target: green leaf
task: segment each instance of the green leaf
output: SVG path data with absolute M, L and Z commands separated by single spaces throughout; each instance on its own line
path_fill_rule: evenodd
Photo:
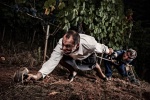
M 111 27 L 108 27 L 107 31 L 110 32 L 111 31 Z
M 107 7 L 107 11 L 110 11 L 110 9 L 108 5 Z
M 79 22 L 82 22 L 83 21 L 83 17 L 80 16 L 79 18 Z
M 86 17 L 82 18 L 84 19 L 83 22 L 87 25 L 88 25 L 88 21 Z
M 112 47 L 112 43 L 110 41 L 108 45 L 110 47 Z M 114 48 L 113 47 L 113 49 L 114 49 Z
M 97 22 L 100 21 L 98 17 L 95 17 L 95 19 Z
M 115 0 L 112 0 L 112 3 L 115 3 Z
M 44 8 L 49 8 L 49 4 L 47 0 L 44 4 Z
M 80 15 L 83 15 L 84 13 L 84 11 L 82 9 L 80 12 Z
M 80 21 L 79 20 L 79 17 L 76 17 L 76 22 Z
M 72 24 L 73 26 L 77 26 L 77 23 L 79 22 L 77 22 L 74 20 L 73 19 Z
M 61 2 L 60 4 L 59 2 L 58 9 L 63 9 L 65 7 L 65 3 L 64 2 Z
M 115 24 L 116 23 L 112 22 L 112 26 L 115 26 Z
M 101 12 L 99 12 L 100 17 L 103 17 L 103 13 Z
M 70 28 L 70 23 L 68 21 L 67 26 L 69 30 Z
M 67 22 L 63 28 L 63 30 L 68 31 L 70 28 L 70 23 L 68 21 L 68 24 Z
M 65 19 L 64 17 L 64 22 L 65 24 L 69 22 L 66 17 Z
M 113 37 L 113 33 L 110 33 L 109 36 L 111 39 Z
M 89 27 L 90 30 L 92 30 L 92 24 L 90 24 Z
M 97 29 L 97 26 L 94 30 L 94 34 L 97 34 L 98 27 Z
M 114 19 L 114 17 L 111 17 L 110 20 L 111 23 Z
M 97 34 L 100 34 L 101 33 L 101 29 L 99 27 L 97 30 Z
M 116 18 L 118 21 L 120 19 L 118 15 Z
M 108 22 L 105 22 L 105 26 L 108 26 Z
M 92 22 L 89 26 L 89 29 L 92 30 L 94 29 L 94 24 Z
M 99 27 L 99 33 L 103 32 L 102 31 Z
M 82 10 L 85 10 L 85 2 L 83 2 Z
M 75 16 L 79 14 L 78 13 L 77 9 L 73 9 L 73 12 Z
M 68 12 L 66 10 L 65 12 L 65 16 L 68 16 Z
M 68 31 L 69 27 L 68 29 L 67 23 L 63 28 L 63 30 Z
M 67 17 L 68 20 L 71 21 L 75 18 L 75 13 L 74 12 L 70 12 L 68 16 Z
M 44 3 L 44 7 L 47 8 L 51 6 L 51 5 L 55 6 L 56 2 L 55 0 L 48 0 Z

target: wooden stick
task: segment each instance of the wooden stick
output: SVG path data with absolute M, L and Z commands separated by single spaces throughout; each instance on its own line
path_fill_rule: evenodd
M 49 34 L 50 25 L 47 25 L 47 30 L 45 43 L 45 44 L 44 57 L 44 61 L 43 62 L 47 61 L 46 60 L 47 47 L 48 42 Z

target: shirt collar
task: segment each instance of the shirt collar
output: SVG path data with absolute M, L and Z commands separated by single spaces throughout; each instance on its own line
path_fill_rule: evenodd
M 83 55 L 83 48 L 80 42 L 79 47 L 79 49 L 72 53 L 70 54 L 76 54 Z
M 83 55 L 83 48 L 80 42 L 79 47 L 78 54 Z

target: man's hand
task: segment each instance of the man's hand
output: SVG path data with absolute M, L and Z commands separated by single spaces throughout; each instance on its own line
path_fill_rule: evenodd
M 36 81 L 42 78 L 42 73 L 38 72 L 36 75 L 30 74 L 28 74 L 28 76 L 27 81 L 31 80 L 35 80 Z
M 112 59 L 111 62 L 113 63 L 117 63 L 115 62 L 117 61 Z
M 109 48 L 109 52 L 108 55 L 110 55 L 115 51 L 111 48 Z
M 119 64 L 117 61 L 117 60 L 112 59 L 111 62 L 116 65 L 118 66 Z

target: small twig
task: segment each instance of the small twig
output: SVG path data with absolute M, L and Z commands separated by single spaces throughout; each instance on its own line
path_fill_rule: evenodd
M 1 37 L 2 42 L 4 40 L 5 32 L 5 25 L 4 25 L 2 38 Z
M 33 39 L 32 37 L 31 48 L 33 44 L 35 38 L 36 30 L 34 30 Z
M 129 100 L 133 97 L 131 96 L 127 99 Z
M 54 82 L 49 84 L 50 85 L 59 84 L 57 83 L 63 82 L 59 80 L 59 81 Z
M 44 20 L 42 18 L 35 16 L 32 15 L 28 13 L 25 13 L 29 16 L 35 18 L 42 20 Z
M 61 26 L 61 24 L 58 24 L 56 28 L 52 34 L 49 35 L 53 36 L 60 30 Z

